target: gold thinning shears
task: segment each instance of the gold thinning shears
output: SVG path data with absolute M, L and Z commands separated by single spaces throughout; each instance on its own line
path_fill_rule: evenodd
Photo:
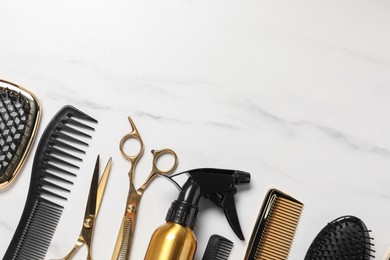
M 86 260 L 92 260 L 92 240 L 95 223 L 107 182 L 111 167 L 112 159 L 110 158 L 106 166 L 100 181 L 99 183 L 99 157 L 98 155 L 96 162 L 90 188 L 89 195 L 85 212 L 83 225 L 80 234 L 76 243 L 72 250 L 63 258 L 60 260 L 67 260 L 71 259 L 78 249 L 85 244 L 88 251 Z
M 139 160 L 142 156 L 144 151 L 144 145 L 141 137 L 131 117 L 127 117 L 132 128 L 131 132 L 122 137 L 119 146 L 121 152 L 124 158 L 131 162 L 130 170 L 128 174 L 130 183 L 128 196 L 125 211 L 113 253 L 112 260 L 126 260 L 129 258 L 131 246 L 134 234 L 135 224 L 137 214 L 141 198 L 145 190 L 152 180 L 158 175 L 169 175 L 176 169 L 178 161 L 176 153 L 172 149 L 152 150 L 152 156 L 153 156 L 151 172 L 144 183 L 137 190 L 134 185 L 134 179 L 135 169 Z M 164 171 L 158 168 L 157 163 L 160 157 L 167 154 L 172 155 L 173 157 L 173 164 L 170 169 Z M 128 155 L 124 150 L 124 145 L 129 139 L 134 139 L 139 142 L 140 148 L 137 154 L 133 155 Z

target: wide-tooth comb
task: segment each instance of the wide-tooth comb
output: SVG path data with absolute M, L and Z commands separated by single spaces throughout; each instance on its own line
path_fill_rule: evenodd
M 283 260 L 287 259 L 294 237 L 303 207 L 302 203 L 288 195 L 276 189 L 270 189 L 267 194 L 263 203 L 257 220 L 246 252 L 245 260 L 249 260 L 260 259 L 267 260 L 271 259 L 276 260 Z
M 93 128 L 83 122 L 96 123 L 98 122 L 86 114 L 71 106 L 65 106 L 54 117 L 46 128 L 42 135 L 35 154 L 28 196 L 22 216 L 14 235 L 3 259 L 10 260 L 21 260 L 44 259 L 51 240 L 63 211 L 63 204 L 66 199 L 66 194 L 70 192 L 69 188 L 73 182 L 67 178 L 76 176 L 75 171 L 80 167 L 76 164 L 82 160 L 80 157 L 86 152 L 78 147 L 89 146 L 86 142 L 79 140 L 79 136 L 85 139 L 86 135 L 75 128 L 91 131 Z
M 228 259 L 230 254 L 233 247 L 233 242 L 220 235 L 215 234 L 210 237 L 204 254 L 202 260 L 226 260 Z
M 39 103 L 36 97 L 29 91 L 17 85 L 6 81 L 0 80 L 0 189 L 1 189 L 9 185 L 15 178 L 19 172 L 25 161 L 35 138 L 40 119 L 41 111 Z
M 352 216 L 345 216 L 334 220 L 323 228 L 313 241 L 305 257 L 305 260 L 340 259 L 347 259 L 366 260 L 374 257 L 373 253 L 376 252 L 370 248 L 375 245 L 372 242 L 373 238 L 370 237 L 369 233 L 371 232 L 359 218 Z

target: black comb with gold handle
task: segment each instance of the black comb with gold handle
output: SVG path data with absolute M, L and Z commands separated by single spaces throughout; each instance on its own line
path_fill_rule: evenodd
M 267 194 L 262 206 L 251 237 L 246 253 L 245 260 L 270 260 L 287 260 L 289 253 L 303 208 L 303 204 L 292 197 L 276 189 L 270 189 Z

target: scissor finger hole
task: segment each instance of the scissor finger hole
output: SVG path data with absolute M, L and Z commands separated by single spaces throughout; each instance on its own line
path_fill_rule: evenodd
M 121 150 L 126 156 L 130 157 L 134 157 L 138 156 L 141 152 L 142 149 L 140 140 L 137 137 L 133 136 L 127 136 L 123 138 L 121 144 Z
M 169 153 L 164 153 L 159 155 L 156 162 L 156 166 L 159 172 L 163 173 L 167 173 L 171 171 L 175 167 L 176 161 L 176 159 L 173 154 Z

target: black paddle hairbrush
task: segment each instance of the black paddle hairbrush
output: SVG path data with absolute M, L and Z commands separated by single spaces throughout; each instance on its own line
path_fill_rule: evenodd
M 226 260 L 228 259 L 230 254 L 233 247 L 233 242 L 229 240 L 222 236 L 214 234 L 210 237 L 205 251 L 202 260 Z
M 44 259 L 48 248 L 63 210 L 63 203 L 66 198 L 66 194 L 70 191 L 68 187 L 73 184 L 66 176 L 73 177 L 77 175 L 73 172 L 79 168 L 75 163 L 82 161 L 81 156 L 86 153 L 80 148 L 89 145 L 78 137 L 87 138 L 91 138 L 91 136 L 83 132 L 95 130 L 84 122 L 94 123 L 98 122 L 84 113 L 71 106 L 65 106 L 59 111 L 46 128 L 42 135 L 36 151 L 32 171 L 29 192 L 23 213 L 11 242 L 3 259 L 6 260 L 21 260 Z
M 359 218 L 352 216 L 345 216 L 337 219 L 326 225 L 315 238 L 310 247 L 305 257 L 305 260 L 316 260 L 339 259 L 348 259 L 364 260 L 374 258 L 373 252 L 376 252 L 370 248 L 375 245 L 372 242 L 373 239 L 369 235 L 370 230 L 367 230 L 366 226 Z

